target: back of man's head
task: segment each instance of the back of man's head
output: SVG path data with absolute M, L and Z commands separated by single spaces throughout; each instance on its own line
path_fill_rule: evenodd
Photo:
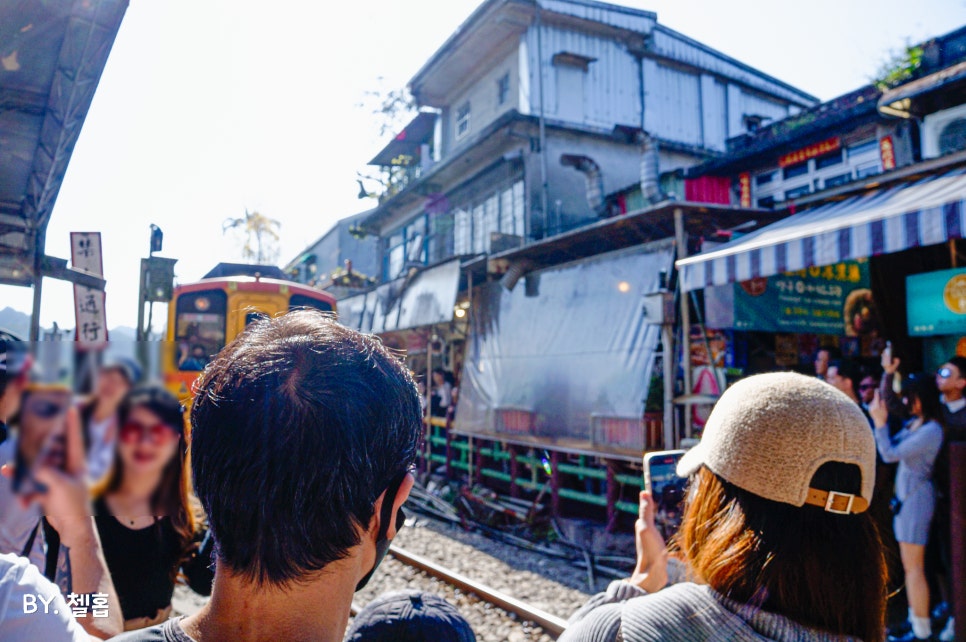
M 853 361 L 846 359 L 839 359 L 830 361 L 829 368 L 836 368 L 838 374 L 841 378 L 849 380 L 849 384 L 853 394 L 858 398 L 859 394 L 858 387 L 863 377 L 862 372 L 858 365 Z
M 376 498 L 415 461 L 420 430 L 420 405 L 412 375 L 377 339 L 343 327 L 332 318 L 316 311 L 301 310 L 276 318 L 255 321 L 211 362 L 197 384 L 191 415 L 191 462 L 196 492 L 206 510 L 218 549 L 219 565 L 258 583 L 287 584 L 346 556 L 348 549 L 360 543 L 359 532 L 369 526 Z

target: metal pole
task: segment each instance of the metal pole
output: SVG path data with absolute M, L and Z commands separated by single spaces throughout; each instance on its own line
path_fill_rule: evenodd
M 139 342 L 144 341 L 144 311 L 145 289 L 145 278 L 146 266 L 145 259 L 141 259 L 140 270 L 139 290 L 138 297 L 138 316 L 136 333 L 136 337 Z
M 37 230 L 34 246 L 34 276 L 32 310 L 30 326 L 30 334 L 29 339 L 32 345 L 32 349 L 36 351 L 36 344 L 39 339 L 40 319 L 43 274 L 42 265 L 45 248 L 45 242 L 46 224 Z
M 674 420 L 675 413 L 673 404 L 675 376 L 675 350 L 673 325 L 663 324 L 662 329 L 664 393 L 664 417 L 663 421 L 664 449 L 672 449 L 676 448 Z
M 431 423 L 432 393 L 433 384 L 432 371 L 433 330 L 431 327 L 428 332 L 426 348 L 427 360 L 427 382 L 426 386 L 427 398 L 424 420 L 425 424 L 426 454 L 425 452 L 426 462 L 427 482 L 431 467 L 431 459 L 430 461 L 431 447 L 432 425 Z
M 690 313 L 688 296 L 681 288 L 681 282 L 678 278 L 678 286 L 681 310 L 681 321 L 682 335 L 681 342 L 683 371 L 684 395 L 690 394 L 692 390 L 690 354 Z M 682 209 L 678 208 L 674 210 L 676 250 L 677 261 L 687 257 L 687 250 L 683 214 Z M 692 435 L 691 406 L 685 406 L 684 424 L 686 437 L 690 438 Z
M 474 466 L 474 439 L 472 433 L 468 437 L 468 480 L 471 488 L 473 484 Z M 473 276 L 472 271 L 467 271 L 468 297 L 469 306 L 467 311 L 470 316 L 468 327 L 468 331 L 472 329 L 473 319 L 473 308 L 472 304 L 473 300 Z M 464 348 L 464 355 L 463 366 L 464 372 L 466 367 L 465 352 L 465 345 Z M 460 388 L 463 389 L 463 377 L 461 372 Z

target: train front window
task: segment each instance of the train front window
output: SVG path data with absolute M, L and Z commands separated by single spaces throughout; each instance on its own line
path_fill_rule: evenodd
M 208 361 L 224 347 L 226 334 L 227 294 L 219 290 L 185 293 L 179 297 L 176 305 L 175 332 L 175 358 L 179 371 L 198 371 L 203 370 Z
M 289 305 L 290 310 L 301 308 L 311 308 L 323 311 L 332 311 L 332 306 L 328 302 L 300 294 L 292 294 L 290 298 Z

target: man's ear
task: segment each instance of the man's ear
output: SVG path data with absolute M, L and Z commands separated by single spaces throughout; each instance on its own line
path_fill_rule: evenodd
M 415 480 L 412 473 L 407 473 L 403 479 L 397 491 L 393 502 L 392 513 L 392 522 L 387 531 L 387 537 L 390 539 L 394 538 L 397 532 L 396 517 L 399 510 L 408 497 L 414 485 Z M 367 529 L 367 532 L 375 542 L 381 529 L 381 519 L 383 502 L 386 500 L 386 490 L 377 499 L 374 506 L 374 512 Z
M 396 494 L 392 512 L 392 523 L 387 532 L 387 538 L 392 539 L 396 536 L 398 529 L 403 524 L 397 524 L 396 517 L 400 509 L 408 497 L 414 485 L 414 475 L 411 473 L 407 473 L 401 484 Z

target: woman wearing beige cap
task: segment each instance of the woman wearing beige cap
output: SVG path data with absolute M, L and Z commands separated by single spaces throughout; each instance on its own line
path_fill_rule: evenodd
M 691 478 L 681 529 L 675 539 L 675 558 L 670 564 L 665 546 L 654 524 L 654 508 L 646 492 L 641 494 L 641 513 L 636 525 L 638 560 L 633 576 L 613 583 L 574 615 L 561 641 L 656 640 L 782 640 L 861 640 L 878 642 L 884 638 L 885 570 L 881 541 L 867 510 L 872 493 L 876 460 L 874 439 L 859 406 L 824 381 L 792 373 L 775 373 L 746 378 L 725 391 L 708 419 L 701 442 L 681 459 L 677 473 Z

